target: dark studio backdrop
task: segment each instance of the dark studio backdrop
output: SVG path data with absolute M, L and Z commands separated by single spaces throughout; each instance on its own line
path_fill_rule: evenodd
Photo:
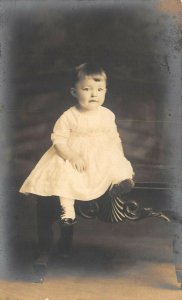
M 8 202 L 11 219 L 8 226 L 9 232 L 10 246 L 19 243 L 26 242 L 30 243 L 36 241 L 36 205 L 34 196 L 27 197 L 18 193 L 20 186 L 38 160 L 51 144 L 50 136 L 54 123 L 63 112 L 75 103 L 70 94 L 70 76 L 72 67 L 81 63 L 89 61 L 96 61 L 105 68 L 108 78 L 108 91 L 104 105 L 109 108 L 115 113 L 126 156 L 132 162 L 136 175 L 136 181 L 158 184 L 169 184 L 172 179 L 174 142 L 175 138 L 173 134 L 177 128 L 178 108 L 171 103 L 172 92 L 170 95 L 171 81 L 175 82 L 173 75 L 172 65 L 179 54 L 176 11 L 169 11 L 159 7 L 155 1 L 120 1 L 115 4 L 92 2 L 76 1 L 69 5 L 48 5 L 39 3 L 25 6 L 20 9 L 14 7 L 10 29 L 11 43 L 10 60 L 11 72 L 12 100 L 10 104 L 11 117 L 10 132 L 11 140 L 9 153 L 10 170 L 9 174 L 10 180 L 9 198 Z M 169 204 L 171 199 L 169 194 L 166 200 Z

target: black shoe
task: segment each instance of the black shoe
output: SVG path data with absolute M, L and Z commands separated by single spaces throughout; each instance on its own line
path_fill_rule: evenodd
M 124 194 L 128 193 L 129 192 L 134 188 L 135 184 L 133 180 L 132 179 L 128 179 L 123 181 L 119 184 L 120 188 L 120 192 Z
M 75 218 L 76 219 L 66 218 L 61 218 L 60 221 L 62 226 L 71 226 L 77 223 L 77 219 Z
M 120 197 L 122 195 L 126 194 L 131 191 L 131 190 L 135 185 L 134 181 L 132 179 L 128 179 L 123 181 L 118 184 L 114 184 L 112 188 L 109 192 L 109 194 L 111 198 Z

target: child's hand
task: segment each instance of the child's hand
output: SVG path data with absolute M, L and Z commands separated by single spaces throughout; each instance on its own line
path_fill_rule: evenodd
M 86 163 L 85 163 L 84 159 L 83 159 L 79 156 L 73 156 L 69 161 L 74 169 L 75 169 L 80 172 L 81 172 L 85 171 L 86 167 Z

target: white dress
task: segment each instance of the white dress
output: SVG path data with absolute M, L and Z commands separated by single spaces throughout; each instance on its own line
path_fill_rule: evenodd
M 31 193 L 44 196 L 56 195 L 68 198 L 86 201 L 95 199 L 104 194 L 111 184 L 118 183 L 123 180 L 132 178 L 133 174 L 133 170 L 131 164 L 125 157 L 122 150 L 121 140 L 120 140 L 115 121 L 115 115 L 108 109 L 104 107 L 99 107 L 97 111 L 93 113 L 81 112 L 74 106 L 63 113 L 56 123 L 53 130 L 51 137 L 53 144 L 42 157 L 25 181 L 19 191 L 26 194 Z M 71 149 L 82 156 L 86 163 L 86 169 L 83 173 L 74 169 L 69 161 L 61 158 L 55 150 L 54 145 L 59 144 L 67 143 Z

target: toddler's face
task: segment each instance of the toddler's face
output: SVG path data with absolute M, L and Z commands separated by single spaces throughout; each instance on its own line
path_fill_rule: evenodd
M 74 89 L 74 96 L 77 98 L 80 108 L 86 110 L 95 110 L 104 103 L 106 91 L 106 83 L 105 78 L 99 75 L 94 75 L 96 76 L 86 76 L 81 80 L 77 83 Z

